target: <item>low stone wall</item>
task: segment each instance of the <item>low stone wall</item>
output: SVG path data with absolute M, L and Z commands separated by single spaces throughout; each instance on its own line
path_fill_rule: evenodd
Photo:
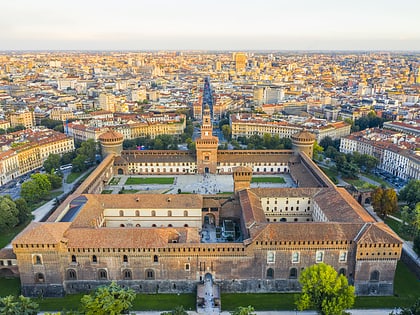
M 404 247 L 403 249 L 401 259 L 416 276 L 419 280 L 420 278 L 420 258 L 417 259 L 417 260 L 404 250 Z

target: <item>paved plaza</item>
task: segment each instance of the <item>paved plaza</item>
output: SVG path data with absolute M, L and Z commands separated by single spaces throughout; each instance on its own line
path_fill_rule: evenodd
M 114 176 L 120 178 L 118 184 L 114 185 L 106 185 L 103 190 L 112 190 L 112 193 L 119 193 L 123 188 L 127 190 L 138 190 L 138 193 L 161 193 L 176 194 L 180 192 L 190 193 L 205 194 L 233 193 L 233 179 L 232 175 L 198 174 L 193 175 L 162 175 L 158 176 L 144 175 L 120 175 Z M 126 185 L 125 182 L 130 177 L 148 178 L 153 177 L 174 177 L 174 184 L 153 184 L 131 185 Z M 285 183 L 251 183 L 251 188 L 269 188 L 292 187 L 296 187 L 296 185 L 289 174 L 278 174 L 276 175 L 261 175 L 257 177 L 271 177 L 275 176 L 282 177 L 285 181 Z

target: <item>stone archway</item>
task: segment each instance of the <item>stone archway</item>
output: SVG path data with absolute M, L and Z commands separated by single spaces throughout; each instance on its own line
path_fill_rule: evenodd
M 207 213 L 204 217 L 204 225 L 207 224 L 211 225 L 215 225 L 216 223 L 216 219 L 215 215 L 211 213 Z
M 119 168 L 118 171 L 118 175 L 123 175 L 124 173 L 123 169 Z

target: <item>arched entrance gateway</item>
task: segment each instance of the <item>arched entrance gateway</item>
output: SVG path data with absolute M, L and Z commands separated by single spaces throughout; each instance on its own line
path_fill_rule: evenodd
M 204 225 L 210 225 L 214 226 L 216 223 L 216 219 L 214 214 L 210 213 L 209 213 L 204 216 Z

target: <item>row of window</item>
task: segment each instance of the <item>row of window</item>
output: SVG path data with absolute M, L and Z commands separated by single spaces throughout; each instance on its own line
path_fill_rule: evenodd
M 138 217 L 140 216 L 140 211 L 138 210 L 135 211 L 135 216 Z M 183 213 L 184 218 L 185 217 L 188 217 L 188 212 L 186 209 Z M 124 215 L 124 211 L 122 210 L 119 211 L 119 216 L 123 217 Z M 156 216 L 156 211 L 154 210 L 151 211 L 151 216 Z M 172 211 L 170 210 L 167 211 L 167 216 L 172 216 Z
M 315 255 L 315 259 L 316 263 L 320 263 L 324 261 L 324 257 L 325 255 L 324 251 L 316 251 Z M 276 252 L 274 251 L 268 251 L 267 254 L 267 263 L 275 263 Z M 292 253 L 291 262 L 294 263 L 299 263 L 300 261 L 300 252 L 296 251 Z M 347 260 L 347 252 L 345 251 L 340 251 L 339 258 L 339 262 L 344 264 Z
M 372 281 L 379 281 L 380 279 L 380 272 L 376 270 L 375 270 L 370 273 L 370 277 L 369 280 Z M 288 278 L 291 279 L 297 279 L 298 275 L 298 269 L 294 267 L 290 269 Z M 269 267 L 266 271 L 266 278 L 269 279 L 274 279 L 274 269 Z M 338 272 L 339 275 L 343 275 L 346 276 L 346 268 L 340 268 Z M 349 275 L 352 276 L 352 274 Z M 303 267 L 302 270 L 304 269 Z
M 286 198 L 285 204 L 289 204 L 289 200 L 287 199 Z M 277 204 L 278 203 L 277 199 L 275 199 L 274 202 L 274 204 Z M 270 204 L 270 199 L 267 199 L 267 204 Z M 298 204 L 301 202 L 298 200 L 297 199 L 295 203 Z M 307 204 L 310 204 L 311 203 L 310 199 L 309 198 Z M 292 209 L 290 210 L 293 210 L 293 206 Z
M 309 212 L 310 208 L 308 205 L 307 209 L 303 210 L 306 212 L 308 210 Z M 272 211 L 274 211 L 272 210 L 277 211 L 277 207 L 273 207 L 275 208 L 271 209 Z M 292 206 L 290 209 L 290 211 L 294 211 L 294 207 Z M 285 208 L 285 211 L 288 211 L 289 210 L 287 205 Z M 296 206 L 296 211 L 299 211 L 299 206 Z M 266 207 L 266 211 L 269 211 L 270 209 L 270 207 Z M 281 212 L 284 210 L 280 209 L 278 210 Z

